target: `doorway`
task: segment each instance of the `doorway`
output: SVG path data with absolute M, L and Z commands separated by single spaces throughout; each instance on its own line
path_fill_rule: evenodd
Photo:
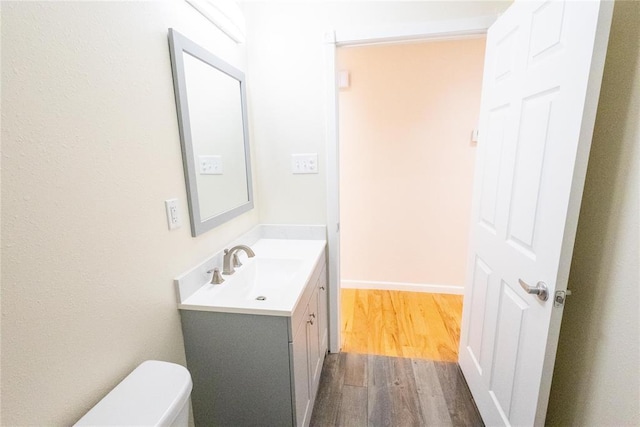
M 478 120 L 485 42 L 484 35 L 464 38 L 339 47 L 337 53 L 340 87 L 339 91 L 341 268 L 342 351 L 388 356 L 421 358 L 456 363 L 459 339 L 475 155 L 475 145 L 472 134 Z
M 477 36 L 484 36 L 488 28 L 494 21 L 492 16 L 454 21 L 424 23 L 417 25 L 405 25 L 362 31 L 343 30 L 325 32 L 325 54 L 326 91 L 327 172 L 327 227 L 328 249 L 329 308 L 330 325 L 329 348 L 332 353 L 339 353 L 342 345 L 340 302 L 341 277 L 340 254 L 340 208 L 338 132 L 338 95 L 337 51 L 339 47 L 368 45 L 376 43 L 394 43 L 414 41 L 439 40 Z

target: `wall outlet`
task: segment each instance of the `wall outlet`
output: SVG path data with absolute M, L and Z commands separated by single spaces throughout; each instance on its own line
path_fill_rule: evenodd
M 318 174 L 318 166 L 317 153 L 311 153 L 309 154 L 292 154 L 292 174 Z
M 222 156 L 214 156 L 208 155 L 206 156 L 199 156 L 199 168 L 200 174 L 207 175 L 219 175 L 223 174 Z
M 168 226 L 169 230 L 177 229 L 181 227 L 181 219 L 179 213 L 178 199 L 171 199 L 165 200 L 165 204 Z

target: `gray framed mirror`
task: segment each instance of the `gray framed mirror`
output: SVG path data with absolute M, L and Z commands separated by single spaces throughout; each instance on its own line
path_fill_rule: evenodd
M 245 74 L 173 29 L 169 29 L 169 41 L 183 161 L 189 208 L 192 236 L 195 237 L 249 210 L 254 207 L 251 174 L 245 80 Z

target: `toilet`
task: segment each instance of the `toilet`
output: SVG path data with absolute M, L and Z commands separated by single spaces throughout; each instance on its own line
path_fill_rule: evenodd
M 184 427 L 188 426 L 190 394 L 192 389 L 192 382 L 190 374 L 185 367 L 173 363 L 151 360 L 142 363 L 123 380 L 88 412 L 77 422 L 74 426 L 167 426 Z

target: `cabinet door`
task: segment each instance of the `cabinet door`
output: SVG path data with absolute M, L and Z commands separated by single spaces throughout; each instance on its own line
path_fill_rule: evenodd
M 309 364 L 310 368 L 309 375 L 309 382 L 311 386 L 311 394 L 312 400 L 314 399 L 320 377 L 323 358 L 321 358 L 319 343 L 318 298 L 318 288 L 316 288 L 309 302 L 308 340 Z
M 309 380 L 309 375 L 310 369 L 308 348 L 309 334 L 308 320 L 309 316 L 309 308 L 307 307 L 304 314 L 303 319 L 298 326 L 291 344 L 291 358 L 293 365 L 293 378 L 292 380 L 294 391 L 296 426 L 307 426 L 310 420 L 311 400 L 311 386 Z
M 321 357 L 323 358 L 327 351 L 328 347 L 328 299 L 327 286 L 326 269 L 323 270 L 318 281 L 318 316 L 319 338 L 319 348 Z

